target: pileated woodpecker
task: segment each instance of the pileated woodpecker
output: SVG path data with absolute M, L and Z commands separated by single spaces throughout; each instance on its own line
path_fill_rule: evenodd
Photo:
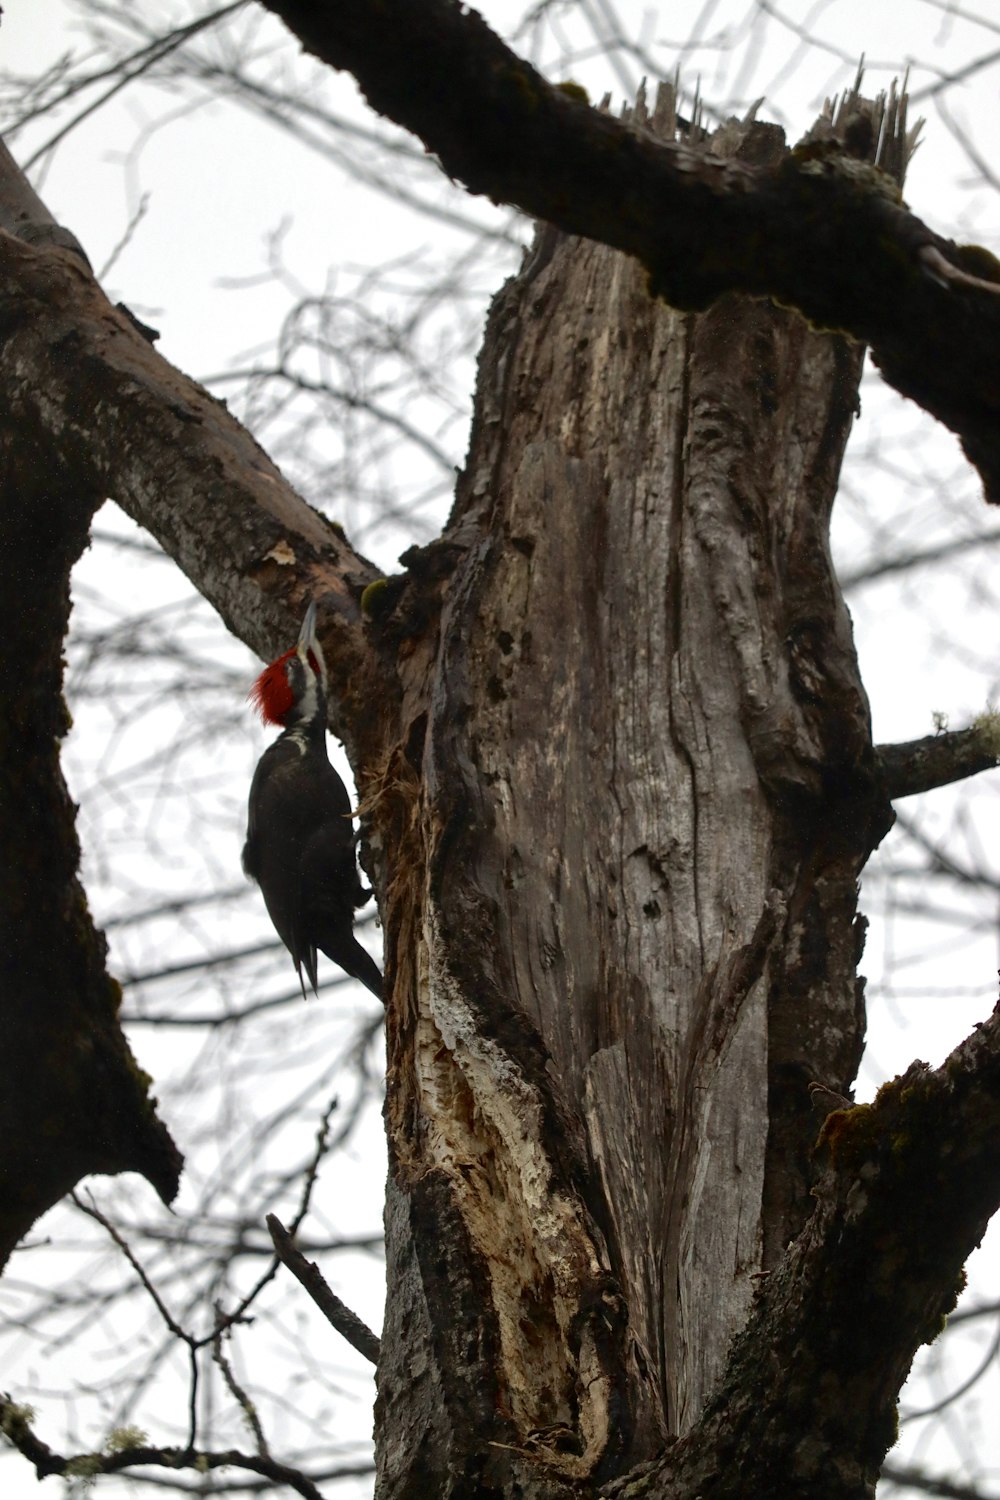
M 370 897 L 358 875 L 350 798 L 341 778 L 330 764 L 326 746 L 326 663 L 315 629 L 316 605 L 309 604 L 296 645 L 270 664 L 256 680 L 249 695 L 265 722 L 281 726 L 284 732 L 264 753 L 256 769 L 250 789 L 247 838 L 241 857 L 245 873 L 259 883 L 272 924 L 293 958 L 305 998 L 303 967 L 313 990 L 317 994 L 317 949 L 325 954 L 382 999 L 382 977 L 377 965 L 353 935 L 354 911 Z

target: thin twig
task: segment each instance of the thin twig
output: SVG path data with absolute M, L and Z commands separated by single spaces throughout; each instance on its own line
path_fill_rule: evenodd
M 231 1393 L 241 1408 L 255 1438 L 258 1455 L 268 1459 L 272 1458 L 255 1405 L 237 1380 L 234 1372 L 223 1350 L 222 1343 L 224 1335 L 221 1330 L 213 1341 L 212 1348 L 213 1359 L 221 1371 L 224 1380 Z M 224 1315 L 220 1305 L 216 1303 L 216 1316 L 221 1326 Z M 226 1330 L 231 1337 L 231 1329 Z
M 234 0 L 230 3 L 183 26 L 154 41 L 127 58 L 89 79 L 73 83 L 63 95 L 63 99 L 103 77 L 111 76 L 115 81 L 90 104 L 83 107 L 36 150 L 22 167 L 26 172 L 31 170 L 41 158 L 51 151 L 75 128 L 136 79 L 183 44 L 198 34 L 241 8 L 247 0 Z
M 91 1194 L 88 1190 L 89 1206 L 75 1191 L 69 1195 L 74 1204 L 86 1215 L 100 1224 L 119 1248 L 136 1273 L 170 1332 L 188 1347 L 190 1374 L 188 1405 L 189 1423 L 187 1451 L 194 1452 L 197 1435 L 197 1408 L 199 1381 L 198 1349 L 209 1340 L 198 1340 L 175 1320 L 125 1238 L 98 1208 Z
M 177 1322 L 163 1301 L 157 1290 L 124 1237 L 98 1208 L 92 1194 L 88 1191 L 89 1204 L 83 1201 L 80 1195 L 74 1191 L 69 1196 L 78 1209 L 101 1225 L 119 1248 L 137 1275 L 142 1285 L 149 1295 L 170 1332 L 183 1341 L 190 1343 L 192 1338 Z
M 338 1105 L 338 1095 L 333 1095 L 317 1129 L 316 1144 L 312 1159 L 307 1169 L 299 1206 L 292 1223 L 294 1233 L 306 1217 L 320 1166 L 327 1149 L 330 1120 Z M 276 1253 L 274 1259 L 247 1294 L 232 1312 L 216 1325 L 211 1334 L 199 1341 L 199 1347 L 213 1342 L 225 1329 L 242 1320 L 245 1313 L 263 1289 L 275 1276 L 281 1258 Z
M 274 1214 L 267 1214 L 266 1221 L 277 1255 L 306 1290 L 328 1321 L 359 1353 L 373 1364 L 377 1364 L 380 1353 L 380 1340 L 367 1326 L 329 1287 L 316 1264 L 307 1260 L 295 1247 L 288 1232 Z

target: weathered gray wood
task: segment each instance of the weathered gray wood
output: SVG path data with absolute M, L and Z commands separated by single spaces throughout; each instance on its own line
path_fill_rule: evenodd
M 409 1495 L 419 1473 L 456 1496 L 486 1462 L 500 1493 L 514 1493 L 514 1450 L 553 1486 L 613 1472 L 695 1422 L 750 1306 L 756 1279 L 801 1226 L 809 1204 L 810 1080 L 846 1090 L 857 1063 L 864 1020 L 856 977 L 856 876 L 890 816 L 876 791 L 867 706 L 827 545 L 828 517 L 857 397 L 862 350 L 769 305 L 730 297 L 698 317 L 650 301 L 642 272 L 620 254 L 543 229 L 520 277 L 498 296 L 483 349 L 473 441 L 447 538 L 453 547 L 438 644 L 418 647 L 409 687 L 411 761 L 423 771 L 425 794 L 411 803 L 414 877 L 388 935 L 398 965 L 390 1037 L 389 1123 L 394 1187 L 412 1206 L 389 1217 L 390 1303 L 396 1327 L 412 1313 L 424 1386 L 434 1363 L 450 1425 L 422 1453 L 394 1441 L 389 1413 L 409 1375 L 397 1352 L 383 1350 L 379 1496 Z M 467 1428 L 455 1348 L 491 1347 L 489 1419 Z M 414 1278 L 413 1218 L 432 1183 L 450 1268 Z M 759 160 L 784 148 L 774 127 L 753 127 L 743 148 Z

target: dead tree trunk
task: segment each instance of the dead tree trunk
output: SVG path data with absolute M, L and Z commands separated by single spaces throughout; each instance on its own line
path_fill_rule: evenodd
M 389 1284 L 377 1420 L 380 1497 L 565 1494 L 618 1473 L 690 1428 L 721 1375 L 730 1341 L 746 1320 L 758 1274 L 772 1267 L 810 1208 L 811 1080 L 846 1091 L 857 1067 L 863 1032 L 856 879 L 892 817 L 877 785 L 866 700 L 828 548 L 828 521 L 857 395 L 863 350 L 768 304 L 728 296 L 703 315 L 680 315 L 650 300 L 642 271 L 619 253 L 542 229 L 523 270 L 496 298 L 482 355 L 471 451 L 446 536 L 411 562 L 410 588 L 379 611 L 372 634 L 403 668 L 399 750 L 371 791 L 376 835 L 397 852 L 387 903 L 387 957 L 395 991 L 389 1014 Z M 758 162 L 784 150 L 776 127 L 754 127 L 737 148 Z

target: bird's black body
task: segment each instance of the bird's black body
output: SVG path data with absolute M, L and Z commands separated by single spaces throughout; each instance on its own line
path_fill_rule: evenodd
M 265 752 L 257 766 L 250 790 L 247 838 L 243 852 L 243 870 L 259 884 L 274 927 L 291 954 L 305 992 L 302 969 L 316 992 L 318 949 L 382 999 L 382 977 L 377 966 L 353 935 L 354 912 L 371 894 L 362 885 L 357 869 L 350 800 L 345 785 L 328 760 L 325 738 L 325 688 L 321 649 L 313 631 L 315 611 L 310 605 L 298 647 L 267 669 L 253 691 L 266 720 L 285 723 L 284 732 Z

